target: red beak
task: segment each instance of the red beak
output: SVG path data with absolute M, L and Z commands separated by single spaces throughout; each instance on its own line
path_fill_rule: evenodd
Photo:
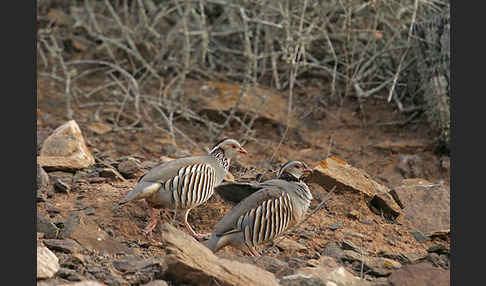
M 304 168 L 303 172 L 304 170 L 304 173 L 311 174 L 313 173 L 313 170 L 310 168 Z
M 241 146 L 238 152 L 242 154 L 247 154 L 248 152 L 242 147 Z

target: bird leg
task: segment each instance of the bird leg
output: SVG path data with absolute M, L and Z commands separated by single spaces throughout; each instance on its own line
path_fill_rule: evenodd
M 256 250 L 252 247 L 248 246 L 249 252 L 248 250 L 248 255 L 251 256 L 256 256 L 258 257 L 262 255 Z
M 187 220 L 190 209 L 188 209 L 185 211 L 184 218 L 184 224 L 186 228 L 190 233 L 193 236 L 198 239 L 209 237 L 211 234 L 212 233 L 199 234 L 195 232 L 189 224 Z
M 157 224 L 157 216 L 156 218 L 157 213 L 156 213 L 155 209 L 150 206 L 149 207 L 149 222 L 146 226 L 143 231 L 142 231 L 144 235 L 146 235 L 150 234 Z

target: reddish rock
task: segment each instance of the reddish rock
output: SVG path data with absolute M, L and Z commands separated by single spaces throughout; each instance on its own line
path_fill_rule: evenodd
M 446 286 L 450 285 L 450 271 L 439 268 L 433 266 L 428 263 L 422 262 L 423 263 L 413 264 L 407 265 L 398 270 L 393 272 L 388 278 L 388 280 L 392 286 L 432 286 L 430 285 L 439 286 Z
M 447 233 L 450 229 L 450 187 L 446 185 L 434 184 L 422 179 L 405 179 L 399 186 L 394 189 L 404 207 L 403 210 L 404 218 L 411 222 L 418 230 L 428 236 L 437 233 Z
M 374 208 L 382 211 L 385 216 L 393 219 L 401 214 L 400 208 L 389 193 L 388 188 L 380 184 L 374 180 L 365 172 L 336 157 L 332 157 L 320 162 L 314 169 L 313 174 L 309 177 L 309 181 L 314 182 L 320 185 L 324 188 L 329 191 L 336 185 L 336 192 L 362 192 L 367 203 Z

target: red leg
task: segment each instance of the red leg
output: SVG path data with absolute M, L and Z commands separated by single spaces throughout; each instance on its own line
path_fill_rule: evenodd
M 194 231 L 187 221 L 188 216 L 190 209 L 189 209 L 185 211 L 184 218 L 184 224 L 187 230 L 189 231 L 191 235 L 198 239 L 209 237 L 211 234 L 212 233 L 199 234 Z
M 155 209 L 150 206 L 149 207 L 149 222 L 146 226 L 143 231 L 142 231 L 144 235 L 146 235 L 150 234 L 157 224 L 157 213 Z

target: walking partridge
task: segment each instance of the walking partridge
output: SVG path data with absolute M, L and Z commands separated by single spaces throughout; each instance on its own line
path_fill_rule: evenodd
M 228 171 L 231 159 L 235 158 L 238 153 L 247 154 L 247 152 L 236 140 L 226 138 L 217 143 L 210 151 L 208 155 L 189 157 L 177 159 L 167 162 L 155 167 L 149 172 L 139 179 L 137 184 L 115 207 L 115 208 L 130 201 L 143 199 L 147 202 L 149 209 L 150 220 L 143 231 L 144 234 L 149 234 L 155 227 L 157 223 L 156 213 L 155 209 L 164 209 L 165 213 L 169 209 L 176 210 L 181 209 L 185 210 L 184 215 L 184 224 L 187 229 L 194 237 L 199 238 L 205 237 L 210 234 L 199 234 L 194 231 L 187 221 L 188 215 L 191 209 L 204 203 L 213 195 L 214 187 L 222 182 Z

